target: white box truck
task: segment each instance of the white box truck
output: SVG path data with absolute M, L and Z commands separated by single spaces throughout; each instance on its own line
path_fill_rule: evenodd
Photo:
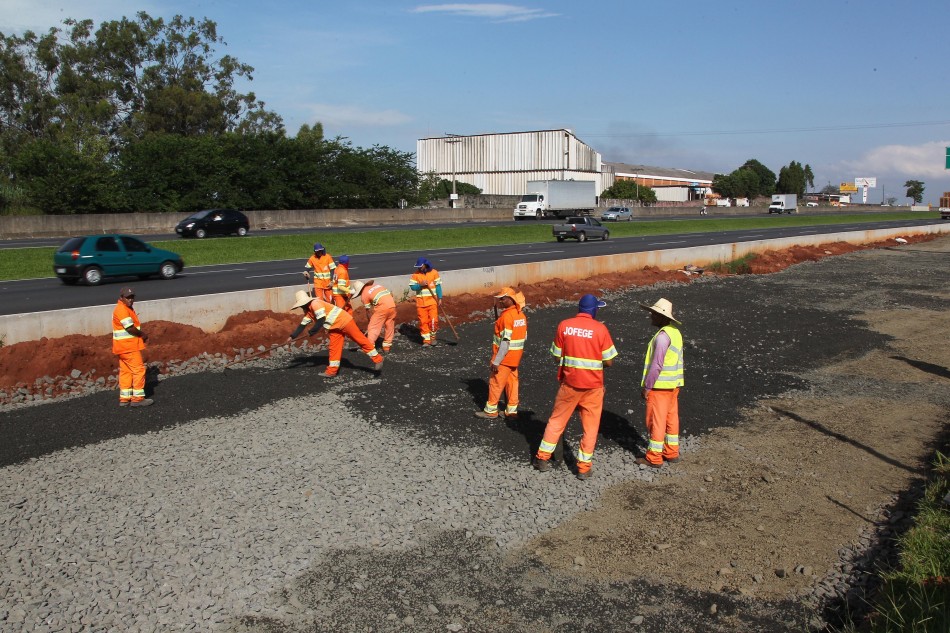
M 771 202 L 768 208 L 769 214 L 776 213 L 785 213 L 789 214 L 797 212 L 797 194 L 773 194 L 771 198 Z
M 514 220 L 529 218 L 539 219 L 546 216 L 565 217 L 591 214 L 596 206 L 596 183 L 592 181 L 556 180 L 527 181 L 526 192 L 514 209 L 513 216 Z

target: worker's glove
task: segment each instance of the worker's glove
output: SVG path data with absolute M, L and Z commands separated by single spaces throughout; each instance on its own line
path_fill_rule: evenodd
M 292 340 L 298 337 L 303 331 L 305 326 L 301 324 L 289 335 L 288 340 Z
M 302 275 L 309 280 L 310 276 L 308 272 L 304 271 L 303 270 Z

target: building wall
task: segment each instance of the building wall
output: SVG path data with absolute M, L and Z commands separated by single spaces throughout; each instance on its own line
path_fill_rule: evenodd
M 546 130 L 528 132 L 419 139 L 417 143 L 417 169 L 422 174 L 433 172 L 442 178 L 451 179 L 454 172 L 456 180 L 472 184 L 488 194 L 517 195 L 525 193 L 525 183 L 530 180 L 586 180 L 600 182 L 602 163 L 600 154 L 582 142 L 568 130 Z

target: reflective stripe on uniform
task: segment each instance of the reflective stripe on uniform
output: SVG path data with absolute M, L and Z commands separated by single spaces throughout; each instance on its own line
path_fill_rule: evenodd
M 578 462 L 588 462 L 588 463 L 592 461 L 593 453 L 585 453 L 578 448 L 577 454 L 577 458 Z
M 678 435 L 671 435 L 667 434 L 665 437 L 665 443 L 670 446 L 678 446 Z
M 563 356 L 562 366 L 595 371 L 603 371 L 603 361 L 567 356 Z
M 553 453 L 556 447 L 556 444 L 552 444 L 542 440 L 539 446 L 539 451 L 546 453 Z
M 125 329 L 119 330 L 113 330 L 113 340 L 120 340 L 136 338 L 135 336 L 131 334 Z

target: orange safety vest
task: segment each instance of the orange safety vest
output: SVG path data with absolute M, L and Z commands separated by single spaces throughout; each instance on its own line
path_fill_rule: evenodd
M 333 285 L 332 290 L 332 295 L 343 296 L 349 298 L 351 294 L 350 282 L 350 278 L 347 265 L 340 265 L 335 268 L 336 281 Z
M 618 354 L 606 326 L 585 313 L 578 313 L 575 317 L 562 321 L 558 326 L 555 338 L 549 352 L 560 359 L 559 381 L 577 389 L 590 389 L 603 387 L 603 362 L 615 358 Z
M 145 349 L 146 345 L 142 337 L 130 334 L 126 329 L 129 325 L 140 329 L 140 321 L 134 310 L 119 300 L 115 308 L 112 316 L 113 354 L 122 354 Z
M 509 347 L 507 352 L 500 364 L 509 367 L 518 367 L 522 356 L 527 335 L 527 322 L 526 317 L 516 304 L 505 309 L 495 322 L 492 349 L 492 359 L 497 353 L 502 340 L 509 340 Z
M 305 269 L 312 269 L 314 273 L 313 279 L 314 287 L 320 289 L 327 289 L 331 287 L 332 281 L 332 271 L 336 268 L 336 264 L 331 256 L 327 252 L 323 256 L 319 257 L 315 255 L 311 255 L 305 265 Z
M 411 283 L 419 284 L 421 288 L 416 294 L 415 299 L 417 306 L 427 306 L 437 304 L 437 295 L 434 288 L 441 286 L 441 279 L 437 270 L 433 269 L 426 273 L 416 272 L 411 277 Z
M 323 327 L 328 330 L 338 330 L 343 328 L 354 319 L 341 308 L 320 299 L 312 299 L 306 308 L 301 324 L 305 326 L 321 318 L 325 319 Z
M 361 295 L 365 296 L 364 305 L 371 305 L 374 309 L 378 307 L 385 308 L 395 308 L 395 302 L 390 291 L 384 287 L 378 284 L 373 284 L 375 285 L 364 288 Z

